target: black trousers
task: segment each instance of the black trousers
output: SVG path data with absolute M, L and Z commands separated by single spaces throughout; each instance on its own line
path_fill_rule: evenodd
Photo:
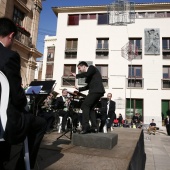
M 106 114 L 97 114 L 97 118 L 99 118 L 101 122 L 100 121 L 99 132 L 103 132 L 103 128 L 106 122 L 107 116 Z
M 28 139 L 28 143 L 30 162 L 30 167 L 33 168 L 35 168 L 34 167 L 39 149 L 40 145 L 41 142 L 45 133 L 46 127 L 46 120 L 38 116 L 36 117 L 32 114 L 26 114 L 25 117 L 26 120 L 29 120 L 29 122 L 24 122 L 29 124 L 28 130 L 26 135 Z M 2 163 L 4 161 L 7 161 L 9 158 L 11 150 L 11 146 L 8 143 L 4 142 L 2 146 L 0 142 L 0 155 L 4 155 L 6 156 L 2 159 Z M 19 159 L 18 160 L 16 165 L 15 170 L 25 170 L 24 159 L 24 154 L 23 150 L 25 149 L 22 149 L 20 155 Z
M 114 112 L 109 118 L 107 124 L 107 128 L 111 128 L 111 127 L 113 123 L 114 119 L 116 119 L 116 114 Z
M 170 124 L 166 124 L 167 135 L 170 136 Z
M 102 96 L 103 96 L 103 93 L 91 93 L 87 95 L 84 101 L 81 106 L 82 112 L 83 110 L 82 117 L 82 130 L 87 131 L 90 129 L 89 120 L 91 120 L 91 129 L 97 129 L 96 115 L 94 109 L 94 107 Z
M 40 117 L 44 118 L 47 122 L 47 126 L 46 131 L 49 131 L 52 127 L 53 129 L 53 124 L 55 120 L 55 112 L 52 111 L 54 110 L 48 110 L 50 111 L 45 111 L 40 114 Z
M 63 117 L 62 122 L 62 131 L 65 131 L 65 127 L 67 123 L 67 119 L 69 115 L 69 112 L 67 111 L 62 110 L 58 110 L 57 112 L 58 116 L 62 116 Z

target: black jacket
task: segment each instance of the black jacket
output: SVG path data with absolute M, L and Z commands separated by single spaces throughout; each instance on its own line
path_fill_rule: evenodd
M 115 103 L 115 102 L 111 100 L 110 99 L 109 111 L 108 112 L 108 116 L 107 117 L 111 118 L 113 114 L 115 116 L 116 116 L 115 113 L 115 108 L 116 110 Z M 101 108 L 98 110 L 102 113 L 101 114 L 107 115 L 107 108 L 108 100 L 101 100 Z
M 12 144 L 15 144 L 23 141 L 27 130 L 27 126 L 23 117 L 23 114 L 24 108 L 27 102 L 26 98 L 25 93 L 22 87 L 21 88 L 22 81 L 20 73 L 20 57 L 18 53 L 13 51 L 6 48 L 0 43 L 0 70 L 4 73 L 7 78 L 8 79 L 10 88 L 9 101 L 7 112 L 7 122 L 4 137 L 6 141 Z
M 102 78 L 100 73 L 98 69 L 92 65 L 90 65 L 87 71 L 88 72 L 83 72 L 79 74 L 76 75 L 77 80 L 79 78 L 86 78 L 85 84 L 86 82 L 87 84 L 87 85 L 83 87 L 81 87 L 80 86 L 79 91 L 81 91 L 89 90 L 89 93 L 103 93 L 104 95 L 105 91 L 102 81 Z

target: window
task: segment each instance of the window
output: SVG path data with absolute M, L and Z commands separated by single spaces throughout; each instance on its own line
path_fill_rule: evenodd
M 96 14 L 89 14 L 89 18 L 92 19 L 96 19 Z
M 81 14 L 81 18 L 82 20 L 85 19 L 96 19 L 96 14 Z
M 66 43 L 65 56 L 66 59 L 75 58 L 77 58 L 77 49 L 78 39 L 66 39 Z
M 138 59 L 142 59 L 142 38 L 129 38 L 129 55 L 133 55 L 134 56 L 129 56 L 129 58 Z
M 162 84 L 162 88 L 170 88 L 170 66 L 163 66 L 163 75 Z
M 22 43 L 23 44 L 27 46 L 32 47 L 32 39 L 30 37 L 30 33 L 27 29 L 23 27 L 23 23 L 25 15 L 23 12 L 16 7 L 14 7 L 13 16 L 13 18 L 14 24 L 15 22 L 18 30 L 18 33 L 15 38 L 16 39 Z
M 109 39 L 108 38 L 104 39 L 102 39 L 98 38 L 97 41 L 97 49 L 108 49 L 108 48 L 109 44 L 108 46 Z
M 145 18 L 145 12 L 141 12 L 141 14 L 139 11 L 138 16 L 138 18 Z
M 163 79 L 170 79 L 170 66 L 163 66 Z
M 48 47 L 47 52 L 47 62 L 50 61 L 54 61 L 55 47 Z
M 162 42 L 163 50 L 168 50 L 166 49 L 170 50 L 170 38 L 162 38 Z
M 17 24 L 21 26 L 23 26 L 24 15 L 25 17 L 24 13 L 15 7 L 14 8 L 13 17 L 13 21 Z
M 75 73 L 76 71 L 76 64 L 65 64 L 64 66 L 64 70 L 62 78 L 62 85 L 65 86 L 75 86 L 75 77 L 71 76 L 70 75 L 71 72 Z
M 88 18 L 88 14 L 81 14 L 81 19 L 87 19 Z
M 128 68 L 129 66 L 129 76 L 127 76 L 131 78 L 132 77 L 138 78 L 136 77 L 141 78 L 142 76 L 142 66 L 138 65 L 140 66 L 129 65 Z
M 108 18 L 108 14 L 106 13 L 100 13 L 102 14 L 98 14 L 98 25 L 101 25 L 108 24 L 109 19 Z
M 140 66 L 129 65 L 128 68 L 129 66 L 129 71 L 127 81 L 128 87 L 142 88 L 143 86 L 142 70 L 142 66 L 138 65 Z
M 161 18 L 165 17 L 165 12 L 157 12 L 156 15 L 156 17 Z
M 162 100 L 161 104 L 162 102 L 162 113 L 161 111 L 162 115 L 162 119 L 163 121 L 166 117 L 166 116 L 170 114 L 170 100 Z M 163 125 L 165 125 L 164 123 Z
M 46 78 L 52 78 L 53 76 L 53 68 L 54 64 L 52 63 L 47 63 L 46 68 Z
M 162 38 L 162 48 L 163 50 L 162 51 L 163 59 L 170 59 L 170 38 L 166 37 L 168 38 Z
M 96 65 L 96 67 L 100 72 L 102 77 L 102 81 L 105 88 L 106 87 L 108 86 L 108 65 Z
M 147 14 L 148 18 L 155 18 L 155 12 L 150 12 Z
M 126 118 L 131 120 L 133 116 L 135 113 L 139 113 L 142 117 L 143 120 L 143 99 L 128 99 L 130 98 L 126 99 Z
M 170 12 L 167 12 L 167 17 L 170 17 Z
M 79 14 L 75 15 L 68 15 L 68 25 L 79 25 Z
M 78 39 L 66 39 L 66 50 L 77 50 L 77 47 Z

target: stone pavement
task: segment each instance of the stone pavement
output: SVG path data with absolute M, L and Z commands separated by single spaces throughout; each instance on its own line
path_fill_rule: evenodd
M 154 134 L 149 135 L 144 129 L 144 139 L 145 145 L 146 161 L 145 170 L 170 170 L 170 136 L 167 136 L 166 130 L 165 128 L 161 128 L 163 129 L 157 131 L 155 136 Z
M 118 133 L 118 144 L 111 150 L 102 149 L 97 150 L 92 148 L 78 147 L 72 146 L 70 140 L 64 136 L 58 140 L 55 139 L 61 135 L 56 132 L 52 132 L 51 134 L 46 134 L 41 145 L 37 159 L 37 163 L 34 170 L 87 170 L 85 169 L 92 170 L 125 170 L 129 162 L 133 153 L 133 149 L 136 144 L 136 140 L 138 139 L 139 129 L 121 128 L 118 127 L 113 130 L 113 132 Z M 170 136 L 167 136 L 165 127 L 155 133 L 157 135 L 149 135 L 145 129 L 144 132 L 144 141 L 145 145 L 146 161 L 145 170 L 170 170 Z M 8 170 L 14 170 L 10 165 Z M 94 165 L 93 169 L 90 165 Z M 16 147 L 15 149 L 15 156 L 16 154 Z M 113 160 L 115 161 L 110 165 Z M 15 161 L 13 158 L 13 162 Z

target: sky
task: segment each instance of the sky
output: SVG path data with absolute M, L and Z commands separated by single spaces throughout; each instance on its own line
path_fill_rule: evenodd
M 56 7 L 71 6 L 81 6 L 100 5 L 108 5 L 113 2 L 115 1 L 113 0 L 42 0 L 42 10 L 40 14 L 39 28 L 38 33 L 37 46 L 38 52 L 39 50 L 42 54 L 44 51 L 44 41 L 45 35 L 54 36 L 56 35 L 57 19 L 57 18 L 53 11 L 52 12 L 52 7 Z M 132 1 L 136 3 L 140 3 L 165 2 L 170 2 L 170 0 L 130 0 L 128 1 Z

